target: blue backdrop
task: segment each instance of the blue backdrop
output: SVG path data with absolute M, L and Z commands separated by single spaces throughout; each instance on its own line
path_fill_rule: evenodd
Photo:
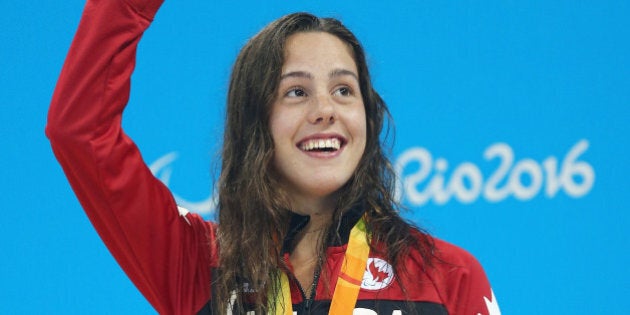
M 469 249 L 484 265 L 504 314 L 630 314 L 629 229 L 628 149 L 630 132 L 630 4 L 625 1 L 532 1 L 462 2 L 426 1 L 374 2 L 356 1 L 301 1 L 293 2 L 241 1 L 169 1 L 164 5 L 140 45 L 137 69 L 133 78 L 132 97 L 123 123 L 158 176 L 167 183 L 182 202 L 211 218 L 211 198 L 229 69 L 241 45 L 265 24 L 285 13 L 304 10 L 340 18 L 362 39 L 367 51 L 376 87 L 388 103 L 397 125 L 392 159 L 400 174 L 400 196 L 410 211 L 404 214 L 439 237 Z M 145 314 L 154 312 L 116 264 L 88 222 L 54 158 L 43 132 L 48 103 L 82 10 L 83 1 L 0 1 L 0 128 L 3 147 L 2 164 L 3 217 L 0 221 L 0 285 L 0 313 L 103 314 Z

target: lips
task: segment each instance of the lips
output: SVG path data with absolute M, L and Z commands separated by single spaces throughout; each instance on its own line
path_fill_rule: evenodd
M 343 137 L 336 135 L 329 135 L 327 136 L 321 135 L 319 136 L 312 136 L 302 140 L 297 143 L 297 147 L 301 150 L 307 152 L 334 152 L 339 151 L 346 142 L 346 141 Z

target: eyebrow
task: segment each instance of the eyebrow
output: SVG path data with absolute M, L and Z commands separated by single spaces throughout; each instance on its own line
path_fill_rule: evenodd
M 343 76 L 347 75 L 353 77 L 358 81 L 359 81 L 359 79 L 356 73 L 352 71 L 345 69 L 339 68 L 337 69 L 333 69 L 329 74 L 329 78 Z
M 281 75 L 280 80 L 291 77 L 303 78 L 312 79 L 312 75 L 310 73 L 303 71 L 292 71 L 294 72 L 289 72 Z
M 330 79 L 331 78 L 342 76 L 350 76 L 354 78 L 358 81 L 360 81 L 356 73 L 350 70 L 345 69 L 341 68 L 337 68 L 330 71 L 328 75 Z M 312 79 L 313 77 L 311 73 L 304 71 L 293 71 L 281 75 L 280 80 L 291 77 L 304 78 L 308 79 Z

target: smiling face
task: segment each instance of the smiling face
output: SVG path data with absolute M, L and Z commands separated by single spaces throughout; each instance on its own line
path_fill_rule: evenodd
M 330 207 L 334 205 L 334 193 L 350 179 L 364 153 L 366 142 L 366 116 L 358 78 L 358 71 L 349 46 L 333 35 L 323 32 L 301 32 L 290 36 L 286 42 L 284 63 L 276 97 L 272 105 L 270 119 L 270 127 L 274 145 L 274 166 L 280 176 L 280 182 L 288 193 L 296 212 L 309 212 L 319 205 L 326 205 Z

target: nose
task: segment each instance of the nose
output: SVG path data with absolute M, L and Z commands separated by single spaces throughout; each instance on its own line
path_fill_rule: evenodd
M 309 121 L 314 124 L 320 124 L 325 123 L 332 124 L 336 119 L 336 111 L 334 103 L 328 95 L 321 95 L 313 99 L 315 104 L 312 104 L 312 109 L 309 114 Z

